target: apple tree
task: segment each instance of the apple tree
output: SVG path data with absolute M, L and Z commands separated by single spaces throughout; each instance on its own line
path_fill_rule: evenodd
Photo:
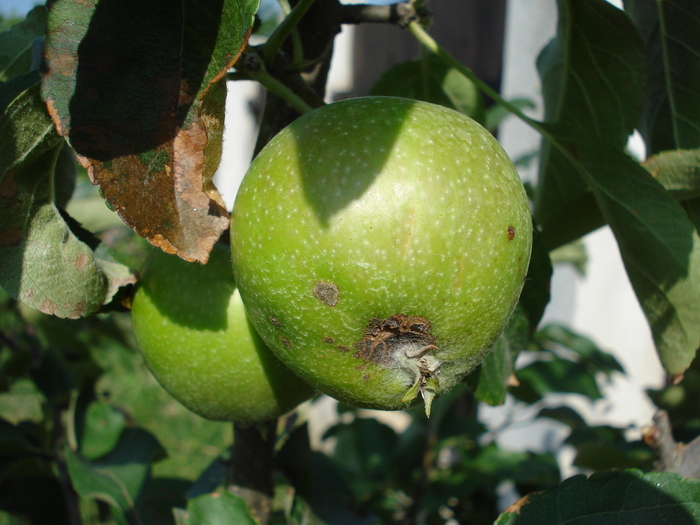
M 557 0 L 557 32 L 537 58 L 545 117 L 528 117 L 525 101 L 508 100 L 447 50 L 431 22 L 453 15 L 441 3 L 421 0 L 382 5 L 345 4 L 337 0 L 278 0 L 280 17 L 253 0 L 145 1 L 51 0 L 16 20 L 0 18 L 0 523 L 361 524 L 700 523 L 700 365 L 695 356 L 700 342 L 700 7 L 695 0 L 628 0 L 620 10 L 604 0 Z M 612 355 L 569 327 L 541 322 L 550 297 L 552 265 L 584 236 L 605 225 L 611 228 L 667 378 L 666 387 L 646 393 L 659 410 L 641 435 L 613 425 L 592 425 L 557 393 L 600 400 L 603 383 L 625 370 Z M 335 36 L 349 25 L 397 25 L 420 44 L 420 56 L 386 69 L 365 99 L 327 105 L 327 83 Z M 239 140 L 248 140 L 244 126 L 223 117 L 229 82 L 256 81 L 263 94 L 249 176 L 232 213 L 218 190 L 224 126 Z M 564 479 L 555 450 L 517 452 L 499 445 L 498 435 L 525 420 L 553 422 L 567 428 L 577 474 Z M 507 115 L 520 120 L 540 135 L 537 182 L 523 186 L 497 144 L 499 122 Z M 374 380 L 389 364 L 410 373 L 388 407 L 375 400 L 388 396 Z M 488 428 L 480 416 L 485 406 L 506 404 L 514 415 L 500 427 Z M 648 157 L 639 162 L 625 149 L 634 130 L 642 136 Z M 465 355 L 443 352 L 478 339 L 480 345 L 464 367 Z M 323 273 L 300 296 L 287 294 L 296 280 Z M 370 288 L 391 299 L 389 309 L 371 308 Z M 366 408 L 400 409 L 396 418 Z M 431 108 L 418 124 L 416 108 Z M 481 243 L 493 231 L 499 243 Z

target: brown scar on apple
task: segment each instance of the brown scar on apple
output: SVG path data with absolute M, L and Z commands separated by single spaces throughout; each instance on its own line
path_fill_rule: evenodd
M 354 356 L 379 365 L 388 366 L 395 360 L 395 353 L 400 353 L 410 358 L 420 358 L 428 351 L 437 349 L 435 337 L 430 333 L 431 325 L 426 318 L 419 316 L 407 316 L 403 314 L 396 314 L 387 319 L 371 318 L 366 328 L 362 339 L 356 342 L 354 346 L 357 351 Z
M 317 281 L 312 290 L 313 295 L 321 302 L 331 307 L 335 306 L 338 302 L 339 298 L 339 288 L 333 283 L 331 282 Z

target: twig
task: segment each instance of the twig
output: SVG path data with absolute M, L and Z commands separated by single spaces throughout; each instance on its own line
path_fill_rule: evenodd
M 349 4 L 343 6 L 342 13 L 341 23 L 346 24 L 375 23 L 385 23 L 397 25 L 405 28 L 413 21 L 418 20 L 420 16 L 427 13 L 419 13 L 408 3 L 396 3 L 398 4 L 384 5 Z
M 247 503 L 251 512 L 261 525 L 265 525 L 269 520 L 274 492 L 273 473 L 273 456 L 276 439 L 277 420 L 272 420 L 268 422 L 250 426 L 234 423 L 234 439 L 227 477 L 227 490 L 244 499 Z
M 267 71 L 264 62 L 258 54 L 253 52 L 245 54 L 237 67 L 241 71 L 248 75 L 252 79 L 258 81 L 264 88 L 287 101 L 291 105 L 302 114 L 312 111 L 312 107 L 291 89 L 285 84 L 276 78 Z
M 677 473 L 686 478 L 700 478 L 700 436 L 687 444 L 676 442 L 673 436 L 668 414 L 663 410 L 658 410 L 653 417 L 654 426 L 644 429 L 643 434 L 644 441 L 655 450 L 657 458 L 655 469 L 660 471 Z
M 275 54 L 279 51 L 283 43 L 297 27 L 301 19 L 311 6 L 315 0 L 300 0 L 268 39 L 264 47 L 263 56 L 266 63 L 269 64 L 273 62 Z

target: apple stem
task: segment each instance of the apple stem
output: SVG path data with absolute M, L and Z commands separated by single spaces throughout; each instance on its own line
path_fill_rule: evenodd
M 445 62 L 456 69 L 474 83 L 476 87 L 493 100 L 516 116 L 546 139 L 563 155 L 576 165 L 577 161 L 567 147 L 559 141 L 546 124 L 542 122 L 527 116 L 517 107 L 501 97 L 498 93 L 475 75 L 472 71 L 439 45 L 421 25 L 419 21 L 413 21 L 406 27 L 425 48 L 441 57 Z M 586 178 L 585 172 L 581 175 Z
M 241 424 L 234 422 L 234 441 L 231 452 L 231 458 L 229 462 L 226 482 L 227 490 L 245 500 L 251 512 L 261 525 L 265 525 L 269 520 L 274 492 L 273 471 L 273 460 L 274 450 L 277 434 L 277 419 L 256 425 Z
M 264 46 L 263 54 L 266 63 L 270 64 L 274 59 L 275 54 L 279 51 L 283 43 L 289 36 L 294 34 L 301 19 L 311 6 L 315 0 L 300 0 L 291 10 L 287 11 L 290 7 L 288 2 L 279 2 L 285 11 L 285 18 L 274 31 L 267 40 Z M 303 52 L 301 49 L 301 42 L 297 34 L 294 40 L 295 59 L 299 59 Z
M 280 97 L 286 101 L 300 113 L 304 114 L 312 111 L 314 109 L 290 88 L 267 71 L 263 59 L 255 52 L 251 52 L 244 55 L 236 66 L 236 69 L 246 74 L 249 78 L 258 82 L 268 91 Z

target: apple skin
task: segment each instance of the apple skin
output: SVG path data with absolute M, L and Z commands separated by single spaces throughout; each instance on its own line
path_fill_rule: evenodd
M 527 195 L 512 162 L 490 133 L 471 119 L 451 109 L 429 103 L 390 97 L 363 97 L 332 103 L 303 116 L 279 133 L 258 155 L 242 181 L 233 209 L 231 239 L 234 273 L 253 325 L 278 357 L 315 388 L 351 406 L 389 410 L 408 408 L 423 394 L 428 412 L 433 397 L 450 389 L 481 363 L 507 323 L 518 300 L 528 268 L 532 239 L 532 223 Z
M 132 318 L 133 330 L 146 365 L 166 391 L 196 414 L 211 420 L 245 422 L 262 422 L 285 414 L 313 395 L 313 390 L 279 361 L 259 337 L 248 319 L 233 277 L 229 249 L 216 244 L 207 264 L 190 263 L 158 250 L 152 251 L 145 264 L 132 303 Z

